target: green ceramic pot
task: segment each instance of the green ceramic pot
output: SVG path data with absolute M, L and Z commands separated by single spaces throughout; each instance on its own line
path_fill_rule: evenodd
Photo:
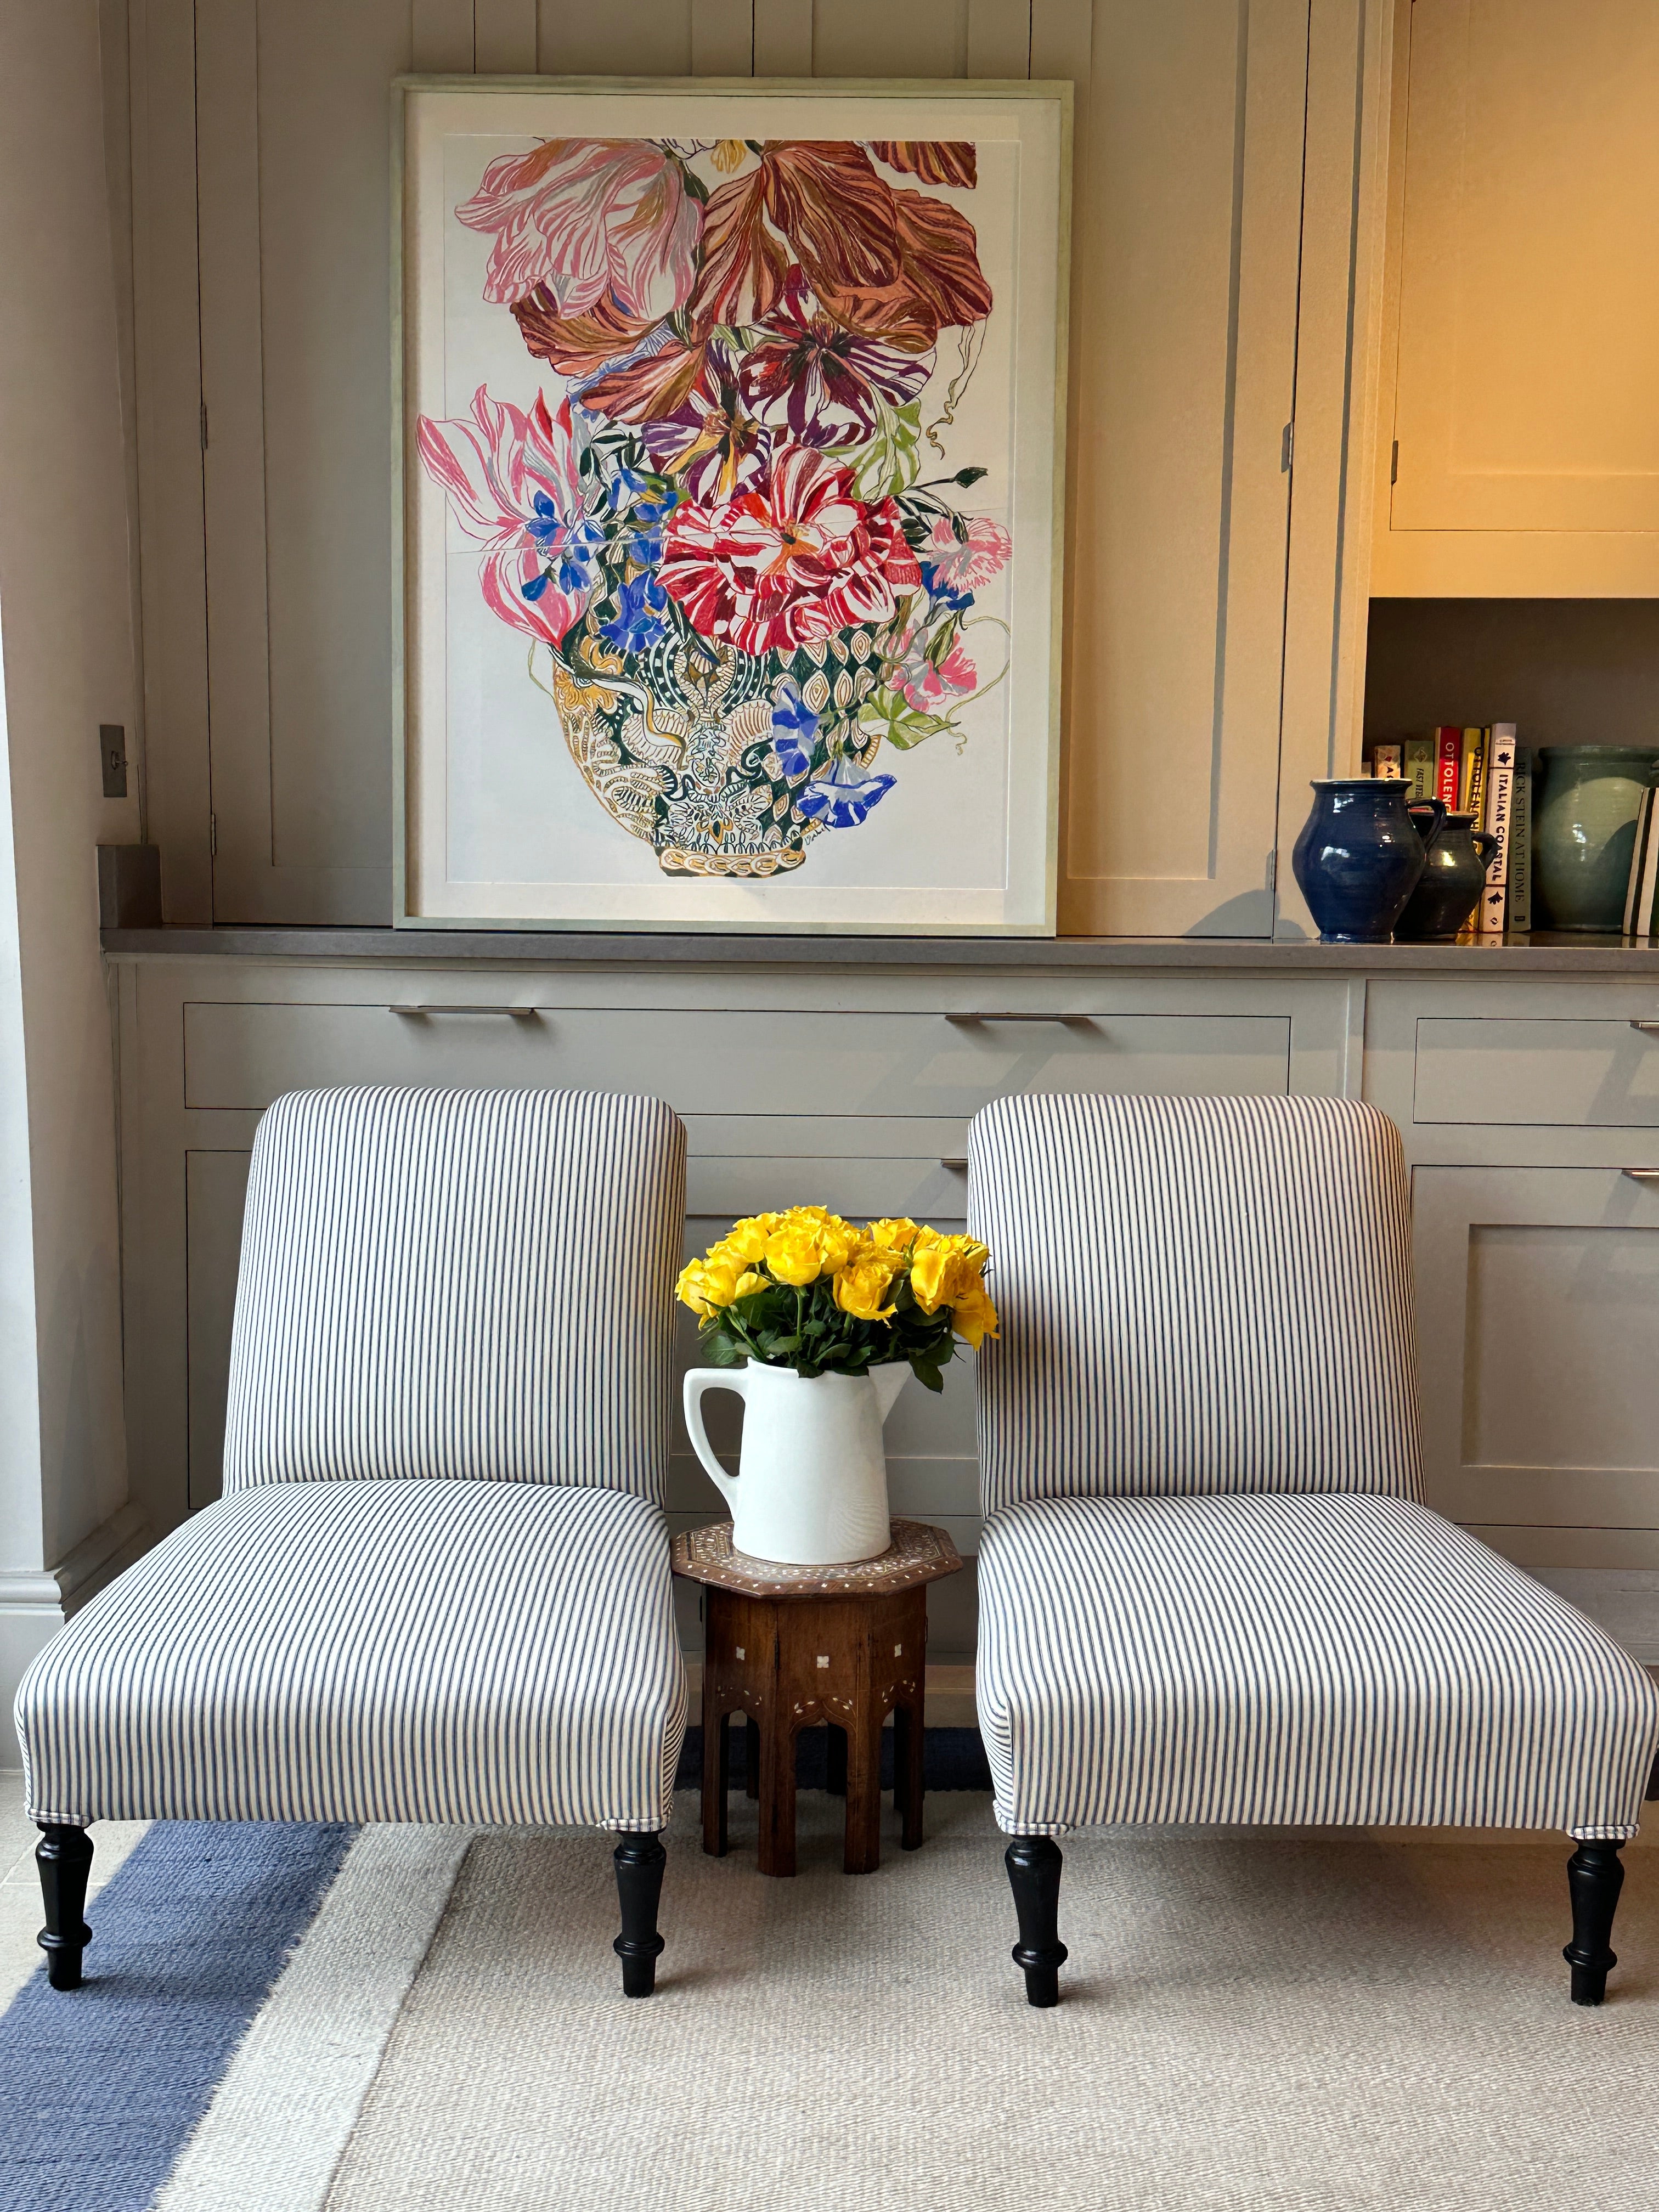
M 1534 805 L 1534 880 L 1536 902 L 1535 927 L 1617 933 L 1622 924 L 1639 800 L 1659 760 L 1659 749 L 1651 746 L 1567 745 L 1543 747 L 1538 756 L 1540 771 Z

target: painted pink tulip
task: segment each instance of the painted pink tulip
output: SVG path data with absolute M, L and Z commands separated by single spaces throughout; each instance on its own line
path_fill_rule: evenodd
M 562 319 L 584 315 L 604 303 L 625 317 L 656 319 L 683 306 L 693 288 L 702 216 L 678 159 L 652 141 L 557 138 L 489 163 L 476 194 L 454 210 L 463 225 L 495 235 L 483 295 L 487 301 L 513 307 L 544 285 Z
M 957 592 L 976 590 L 1001 571 L 1012 554 L 1012 540 L 1007 532 L 988 518 L 965 519 L 960 522 L 966 537 L 959 537 L 951 519 L 941 515 L 935 520 L 932 530 L 918 556 L 947 589 Z
M 556 646 L 584 610 L 593 582 L 593 561 L 604 533 L 585 514 L 572 440 L 568 403 L 552 416 L 540 394 L 530 412 L 494 399 L 482 386 L 474 396 L 471 419 L 441 421 L 421 416 L 417 424 L 417 448 L 428 474 L 447 492 L 461 527 L 486 550 L 479 574 L 484 601 L 499 618 L 526 635 Z

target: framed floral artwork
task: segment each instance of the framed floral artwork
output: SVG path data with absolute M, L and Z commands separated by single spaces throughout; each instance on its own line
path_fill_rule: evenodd
M 396 373 L 404 456 L 397 526 L 403 632 L 396 741 L 402 803 L 398 919 L 405 925 L 1052 934 L 1054 921 L 1069 88 L 1049 86 L 422 80 L 400 85 Z

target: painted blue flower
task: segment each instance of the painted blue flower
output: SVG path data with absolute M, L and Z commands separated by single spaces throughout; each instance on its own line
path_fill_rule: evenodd
M 613 620 L 600 625 L 601 634 L 624 652 L 635 655 L 656 644 L 665 634 L 665 625 L 662 618 L 667 605 L 666 593 L 653 575 L 644 574 L 622 585 L 618 611 Z
M 897 780 L 891 775 L 868 776 L 850 760 L 837 761 L 825 779 L 809 784 L 795 796 L 795 805 L 800 813 L 811 819 L 821 819 L 832 830 L 859 826 Z
M 961 613 L 975 603 L 972 591 L 957 591 L 941 579 L 940 572 L 935 565 L 924 561 L 919 564 L 924 585 L 936 607 L 941 607 L 950 613 Z
M 787 684 L 782 698 L 775 704 L 773 714 L 773 744 L 786 777 L 792 780 L 806 775 L 811 767 L 818 726 L 818 716 L 805 702 L 797 685 Z
M 568 594 L 585 589 L 592 583 L 595 559 L 605 543 L 605 532 L 599 524 L 586 520 L 569 526 L 557 547 L 556 572 L 561 590 Z

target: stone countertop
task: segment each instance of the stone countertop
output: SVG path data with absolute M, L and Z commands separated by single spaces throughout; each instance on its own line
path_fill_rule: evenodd
M 1269 975 L 1585 975 L 1659 981 L 1659 946 L 1582 934 L 1540 935 L 1498 945 L 1399 945 L 1362 946 L 1202 937 L 1085 939 L 855 936 L 791 934 L 343 927 L 228 927 L 106 930 L 103 951 L 114 960 L 208 957 L 400 966 L 712 968 L 769 969 L 996 970 L 1028 975 L 1149 971 L 1251 973 Z

